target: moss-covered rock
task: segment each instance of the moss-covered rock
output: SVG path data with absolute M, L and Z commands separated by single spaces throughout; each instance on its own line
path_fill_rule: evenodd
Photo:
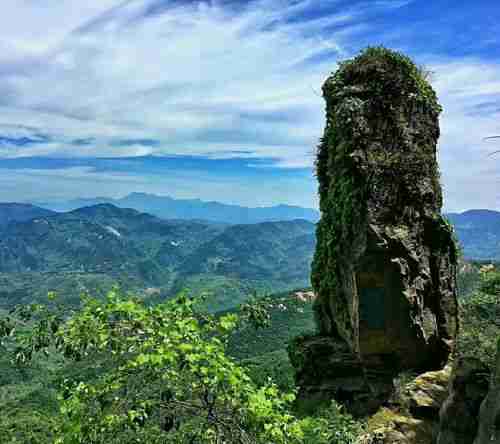
M 361 444 L 431 444 L 435 442 L 439 428 L 439 412 L 442 405 L 447 396 L 447 389 L 452 369 L 448 366 L 442 370 L 427 372 L 412 379 L 398 390 L 387 407 L 383 407 L 367 420 L 367 431 L 361 440 Z
M 326 128 L 318 150 L 317 171 L 322 216 L 317 229 L 317 248 L 312 270 L 312 283 L 318 296 L 317 317 L 321 333 L 340 337 L 348 343 L 353 351 L 363 353 L 360 336 L 359 295 L 359 274 L 367 270 L 382 274 L 393 283 L 384 282 L 385 296 L 389 304 L 400 304 L 394 318 L 405 316 L 403 324 L 394 329 L 386 328 L 385 337 L 395 339 L 389 347 L 411 366 L 423 359 L 433 361 L 436 367 L 445 362 L 456 334 L 457 312 L 455 281 L 457 258 L 451 228 L 441 216 L 442 197 L 436 153 L 436 146 L 439 135 L 438 115 L 441 109 L 434 92 L 422 73 L 410 59 L 399 53 L 383 48 L 369 48 L 355 59 L 342 63 L 337 72 L 324 82 L 323 93 L 326 103 Z M 410 344 L 420 349 L 410 357 Z M 372 262 L 382 262 L 378 267 Z
M 414 417 L 422 419 L 432 419 L 437 420 L 439 416 L 439 412 L 444 402 L 448 396 L 448 384 L 451 373 L 451 366 L 447 366 L 443 370 L 437 371 L 430 371 L 416 377 L 413 381 L 409 383 L 405 390 L 405 394 L 408 400 L 408 410 Z
M 341 63 L 338 70 L 323 84 L 323 95 L 326 101 L 326 127 L 318 149 L 316 166 L 319 185 L 321 218 L 317 227 L 317 243 L 311 278 L 316 296 L 315 313 L 320 337 L 326 337 L 346 346 L 352 362 L 357 360 L 364 367 L 368 386 L 375 380 L 369 374 L 395 374 L 402 369 L 436 370 L 444 366 L 454 345 L 457 329 L 456 273 L 457 251 L 450 226 L 441 215 L 442 197 L 436 151 L 439 129 L 438 117 L 441 110 L 434 92 L 423 72 L 407 57 L 397 52 L 378 47 L 367 49 L 354 59 Z M 301 367 L 299 381 L 303 385 L 333 385 L 324 379 L 335 375 L 334 369 L 320 376 L 321 382 L 305 375 L 304 369 L 313 368 L 307 363 Z M 316 362 L 320 359 L 316 352 L 310 352 Z
M 368 431 L 360 440 L 360 444 L 431 444 L 433 439 L 434 433 L 433 425 L 428 421 L 413 418 L 411 416 L 399 413 L 387 408 L 381 408 L 368 422 Z

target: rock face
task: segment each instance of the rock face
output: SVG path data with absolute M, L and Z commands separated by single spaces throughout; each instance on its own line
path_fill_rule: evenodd
M 439 426 L 439 410 L 448 394 L 447 388 L 450 377 L 451 369 L 448 365 L 443 370 L 427 372 L 418 376 L 395 393 L 391 399 L 388 406 L 380 408 L 367 422 L 367 433 L 360 438 L 360 444 L 435 444 Z
M 477 437 L 473 444 L 500 444 L 500 339 L 498 343 L 496 370 L 492 376 L 490 388 L 486 398 L 481 405 L 479 417 L 479 425 Z
M 440 419 L 439 436 L 436 444 L 473 444 L 478 428 L 478 416 L 481 403 L 484 399 L 488 390 L 489 370 L 484 364 L 477 360 L 473 359 L 460 359 L 454 366 L 452 377 L 449 389 L 449 396 L 443 404 L 440 413 Z
M 300 388 L 299 399 L 299 408 L 304 411 L 312 411 L 324 403 L 326 406 L 332 398 L 343 403 L 351 413 L 361 416 L 375 411 L 382 402 L 387 398 L 387 394 L 392 390 L 392 372 L 371 372 L 365 368 L 357 356 L 351 352 L 347 344 L 328 336 L 314 336 L 306 338 L 297 338 L 288 349 L 291 362 L 296 370 L 296 379 Z
M 336 73 L 326 80 L 322 90 L 326 103 L 326 126 L 317 157 L 321 218 L 317 228 L 317 246 L 312 268 L 312 283 L 317 299 L 315 305 L 319 337 L 298 338 L 292 346 L 305 359 L 295 359 L 300 396 L 307 397 L 320 393 L 325 387 L 336 388 L 336 364 L 318 376 L 311 372 L 323 361 L 332 359 L 327 350 L 317 346 L 318 341 L 337 343 L 352 364 L 352 375 L 362 373 L 358 386 L 373 387 L 372 380 L 387 380 L 402 368 L 429 370 L 442 368 L 453 349 L 457 328 L 456 274 L 456 249 L 451 229 L 441 215 L 442 198 L 435 147 L 439 136 L 438 116 L 441 110 L 434 92 L 419 69 L 404 55 L 382 48 L 370 48 L 355 59 L 342 63 Z

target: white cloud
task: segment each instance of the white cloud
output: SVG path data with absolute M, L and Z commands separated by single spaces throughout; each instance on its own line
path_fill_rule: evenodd
M 289 22 L 298 14 L 307 13 L 318 5 L 313 1 L 255 0 L 239 11 L 223 2 L 164 2 L 156 14 L 146 15 L 147 10 L 163 2 L 158 0 L 114 1 L 64 2 L 8 1 L 2 16 L 5 27 L 0 33 L 6 47 L 13 48 L 6 59 L 0 60 L 5 72 L 0 78 L 6 90 L 4 102 L 0 102 L 0 125 L 20 123 L 42 129 L 53 136 L 57 144 L 10 151 L 10 156 L 33 154 L 67 155 L 71 139 L 93 137 L 97 144 L 90 152 L 88 147 L 71 147 L 72 155 L 109 155 L 117 150 L 106 148 L 117 137 L 148 137 L 162 141 L 152 152 L 167 154 L 204 153 L 210 143 L 226 153 L 237 145 L 258 155 L 267 155 L 267 146 L 284 147 L 277 156 L 283 159 L 283 165 L 297 163 L 290 146 L 302 148 L 302 157 L 316 144 L 323 126 L 323 102 L 316 92 L 335 64 L 346 39 L 361 26 L 369 7 L 343 8 L 319 18 Z M 301 117 L 292 122 L 258 117 L 262 114 L 276 116 L 292 112 Z M 401 2 L 382 2 L 377 8 L 397 8 Z M 342 25 L 341 31 L 322 32 L 333 25 Z M 24 23 L 19 32 L 11 23 Z M 324 3 L 335 7 L 335 0 Z
M 500 159 L 488 155 L 500 145 L 495 141 L 485 141 L 485 137 L 500 133 L 500 64 L 473 59 L 458 61 L 447 60 L 439 62 L 430 62 L 429 65 L 434 72 L 434 85 L 444 109 L 441 120 L 440 159 L 446 200 L 445 205 L 448 210 L 459 211 L 469 208 L 500 208 L 500 196 L 498 184 L 500 177 Z M 495 100 L 498 106 L 483 110 L 481 105 Z
M 95 137 L 103 145 L 118 134 L 157 138 L 163 142 L 159 151 L 166 153 L 183 153 L 186 145 L 191 150 L 205 150 L 206 140 L 200 135 L 213 134 L 221 150 L 228 150 L 225 134 L 241 129 L 247 134 L 238 141 L 252 145 L 248 133 L 253 131 L 259 140 L 271 134 L 279 135 L 282 144 L 309 146 L 318 136 L 322 111 L 321 101 L 312 91 L 334 66 L 335 52 L 340 50 L 342 39 L 321 37 L 320 31 L 333 23 L 349 23 L 354 18 L 345 12 L 295 26 L 285 23 L 288 17 L 313 5 L 310 0 L 296 2 L 291 6 L 286 2 L 260 1 L 253 7 L 237 13 L 215 2 L 210 6 L 204 3 L 181 4 L 164 10 L 161 14 L 145 17 L 144 12 L 156 2 L 152 0 L 123 2 L 92 2 L 82 10 L 79 2 L 64 2 L 63 6 L 47 1 L 35 7 L 33 2 L 9 3 L 3 15 L 4 23 L 21 23 L 29 32 L 17 32 L 9 25 L 0 34 L 6 46 L 14 48 L 3 64 L 8 73 L 0 77 L 7 84 L 10 99 L 2 109 L 0 124 L 24 123 L 44 130 L 63 142 L 76 137 Z M 241 113 L 271 111 L 278 113 L 287 111 L 292 106 L 304 115 L 301 125 L 288 126 L 262 121 L 254 125 L 241 119 Z M 303 61 L 327 52 L 331 54 L 322 63 L 309 64 Z M 73 149 L 76 154 L 88 155 L 87 149 Z M 44 147 L 40 153 L 53 153 L 52 147 Z M 282 25 L 266 29 L 278 21 Z M 61 142 L 59 150 L 66 150 Z
M 8 62 L 22 64 L 28 61 L 37 61 L 42 63 L 42 59 L 56 49 L 65 39 L 69 33 L 97 15 L 104 13 L 109 8 L 119 3 L 115 0 L 86 0 L 82 2 L 43 0 L 36 1 L 32 0 L 2 0 L 2 13 L 0 17 L 0 42 L 1 47 L 0 64 Z

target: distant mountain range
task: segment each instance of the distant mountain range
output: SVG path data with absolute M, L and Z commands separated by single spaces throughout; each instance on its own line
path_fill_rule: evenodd
M 91 212 L 93 207 L 99 208 L 102 214 L 107 207 L 109 216 L 111 207 L 129 208 L 142 212 L 153 214 L 158 218 L 167 219 L 178 219 L 177 224 L 182 220 L 198 220 L 201 224 L 216 223 L 220 226 L 227 224 L 254 223 L 266 221 L 282 221 L 302 219 L 312 222 L 317 221 L 319 214 L 316 210 L 282 205 L 272 207 L 250 208 L 213 202 L 204 202 L 200 200 L 177 200 L 172 198 L 142 193 L 133 193 L 121 199 L 96 198 L 92 199 L 80 199 L 63 203 L 45 204 L 49 209 L 29 204 L 11 203 L 0 203 L 0 228 L 12 222 L 24 222 L 37 218 L 53 216 L 62 211 L 82 215 L 86 212 Z M 463 247 L 464 255 L 469 259 L 500 259 L 500 211 L 482 210 L 471 210 L 461 213 L 449 213 L 445 215 L 454 225 L 458 237 Z M 56 220 L 66 220 L 71 216 L 67 215 Z M 131 213 L 121 212 L 120 218 Z M 154 211 L 146 211 L 146 207 Z
M 303 219 L 313 222 L 319 221 L 319 212 L 313 209 L 287 205 L 280 205 L 268 207 L 260 207 L 252 208 L 215 202 L 207 202 L 197 199 L 175 199 L 171 197 L 144 193 L 132 193 L 122 198 L 116 199 L 100 197 L 89 199 L 81 199 L 59 202 L 33 202 L 38 206 L 56 211 L 69 211 L 86 206 L 101 204 L 110 204 L 123 208 L 131 208 L 157 216 L 164 219 L 193 219 L 234 224 L 248 224 L 264 222 Z

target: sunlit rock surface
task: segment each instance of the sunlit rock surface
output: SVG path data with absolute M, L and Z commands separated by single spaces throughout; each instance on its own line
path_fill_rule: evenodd
M 439 411 L 448 394 L 448 386 L 452 367 L 448 366 L 441 370 L 427 372 L 418 376 L 397 389 L 386 406 L 381 408 L 367 420 L 367 432 L 359 439 L 359 444 L 435 444 L 439 430 Z

